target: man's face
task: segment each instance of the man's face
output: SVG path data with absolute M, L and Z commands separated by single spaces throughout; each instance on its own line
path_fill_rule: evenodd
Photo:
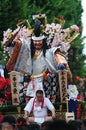
M 38 102 L 42 102 L 43 94 L 38 94 L 37 92 L 36 97 Z
M 7 123 L 3 123 L 1 129 L 2 130 L 14 130 L 15 129 L 11 124 Z
M 43 41 L 41 40 L 34 40 L 33 42 L 35 49 L 39 49 L 38 50 L 42 49 L 43 45 Z

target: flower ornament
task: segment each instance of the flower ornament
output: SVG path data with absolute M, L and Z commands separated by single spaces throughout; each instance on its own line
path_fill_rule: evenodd
M 22 37 L 23 38 L 29 42 L 30 40 L 31 33 L 30 32 L 27 27 L 26 29 L 26 26 L 23 26 L 20 30 L 18 34 L 17 35 L 14 40 L 19 39 Z M 14 34 L 18 31 L 19 27 L 13 31 L 13 35 Z
M 19 126 L 26 125 L 27 124 L 25 119 L 23 117 L 19 117 L 17 120 L 16 125 Z
M 12 43 L 16 41 L 18 39 L 23 38 L 29 42 L 30 42 L 31 33 L 26 26 L 21 27 L 19 26 L 13 31 L 10 29 L 6 29 L 8 30 L 4 31 L 3 35 L 3 39 L 2 43 L 4 46 L 4 51 L 8 52 L 9 56 L 10 55 L 13 49 Z
M 19 126 L 26 125 L 26 123 L 22 121 L 18 122 L 16 122 L 16 125 Z
M 73 30 L 77 30 L 75 31 L 80 32 L 80 28 L 76 25 L 72 25 L 70 28 Z
M 56 102 L 55 101 L 55 96 L 52 95 L 51 98 L 52 103 Z
M 3 43 L 2 41 L 3 45 L 8 39 L 10 39 L 13 34 L 12 35 L 12 31 L 9 27 L 9 29 L 6 30 L 8 31 L 4 31 L 3 36 Z
M 76 76 L 76 80 L 81 80 L 80 76 Z
M 4 32 L 3 37 L 3 45 L 4 43 L 7 48 L 7 46 L 10 40 L 10 43 L 14 42 L 17 39 L 23 38 L 27 41 L 30 42 L 31 38 L 34 40 L 37 40 L 37 37 L 39 37 L 41 40 L 45 38 L 47 39 L 47 43 L 51 48 L 54 47 L 59 46 L 60 44 L 61 48 L 61 52 L 65 53 L 66 57 L 68 53 L 69 48 L 70 50 L 71 45 L 70 43 L 78 36 L 80 32 L 80 28 L 76 25 L 73 25 L 65 29 L 63 29 L 63 24 L 64 26 L 65 21 L 63 17 L 63 16 L 58 17 L 60 18 L 55 17 L 52 23 L 50 24 L 47 23 L 45 14 L 41 14 L 41 13 L 37 15 L 33 15 L 32 17 L 34 21 L 35 19 L 35 24 L 37 25 L 39 24 L 36 24 L 39 19 L 41 23 L 40 24 L 41 32 L 40 30 L 39 36 L 37 36 L 34 34 L 36 33 L 35 29 L 32 28 L 29 23 L 28 20 L 18 21 L 17 28 L 13 31 L 10 29 L 8 29 L 8 30 Z M 9 47 L 7 50 L 9 53 L 9 55 L 11 51 L 12 52 L 12 48 L 10 51 Z M 35 26 L 36 28 L 37 30 L 37 26 Z M 38 35 L 38 30 L 37 33 Z M 5 44 L 6 42 L 7 44 Z
M 69 86 L 68 84 L 68 91 L 69 99 L 76 99 L 79 93 L 76 85 L 74 85 L 70 84 Z

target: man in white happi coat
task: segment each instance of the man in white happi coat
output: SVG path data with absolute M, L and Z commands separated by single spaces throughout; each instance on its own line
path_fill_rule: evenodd
M 30 123 L 31 123 L 35 122 L 40 124 L 44 122 L 45 121 L 50 121 L 56 119 L 55 109 L 53 105 L 49 99 L 43 96 L 43 91 L 41 90 L 37 90 L 36 92 L 36 96 L 35 97 L 30 99 L 30 101 L 29 101 L 24 109 L 25 113 L 24 116 L 26 120 Z M 48 116 L 48 110 L 50 110 L 52 114 L 51 116 Z M 33 116 L 31 118 L 30 116 L 31 110 L 33 112 Z

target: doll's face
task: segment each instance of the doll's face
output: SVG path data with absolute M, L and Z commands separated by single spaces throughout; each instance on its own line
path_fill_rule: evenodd
M 43 40 L 34 40 L 33 42 L 35 49 L 38 49 L 39 50 L 43 48 Z

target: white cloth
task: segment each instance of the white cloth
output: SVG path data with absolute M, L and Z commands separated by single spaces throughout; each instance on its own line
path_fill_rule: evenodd
M 35 59 L 32 60 L 32 71 L 31 75 L 34 76 L 35 75 L 39 75 L 43 73 L 41 72 L 45 72 L 47 69 L 47 67 L 44 56 L 43 57 L 43 52 L 41 52 L 39 56 Z M 41 76 L 34 78 L 34 82 L 32 79 L 30 83 L 29 81 L 29 84 L 27 88 L 26 96 L 34 97 L 35 96 L 35 92 L 39 89 L 39 90 L 43 90 L 43 77 Z
M 33 57 L 32 64 L 32 75 L 37 75 L 42 73 L 42 72 L 47 70 L 47 65 L 45 59 L 45 57 L 43 55 L 43 51 L 34 59 Z
M 39 123 L 37 124 L 42 124 L 44 121 L 44 117 L 41 118 L 35 117 L 34 123 L 35 122 Z
M 33 113 L 34 117 L 39 117 L 37 118 L 41 117 L 44 117 L 48 115 L 47 110 L 49 109 L 51 112 L 53 108 L 54 109 L 55 109 L 53 105 L 48 98 L 44 97 L 44 105 L 42 109 L 41 106 L 36 106 L 36 101 L 34 104 L 34 108 Z M 29 99 L 31 100 L 29 101 L 24 109 L 25 110 L 29 112 L 29 114 L 32 110 L 32 109 L 34 98 L 31 98 L 33 99 Z
M 3 78 L 4 76 L 4 70 L 2 69 L 0 69 L 0 74 Z
M 34 97 L 37 90 L 43 90 L 43 86 L 42 81 L 43 81 L 43 77 L 41 76 L 42 77 L 34 78 L 33 82 L 32 80 L 30 81 L 28 86 L 27 89 L 26 96 Z

